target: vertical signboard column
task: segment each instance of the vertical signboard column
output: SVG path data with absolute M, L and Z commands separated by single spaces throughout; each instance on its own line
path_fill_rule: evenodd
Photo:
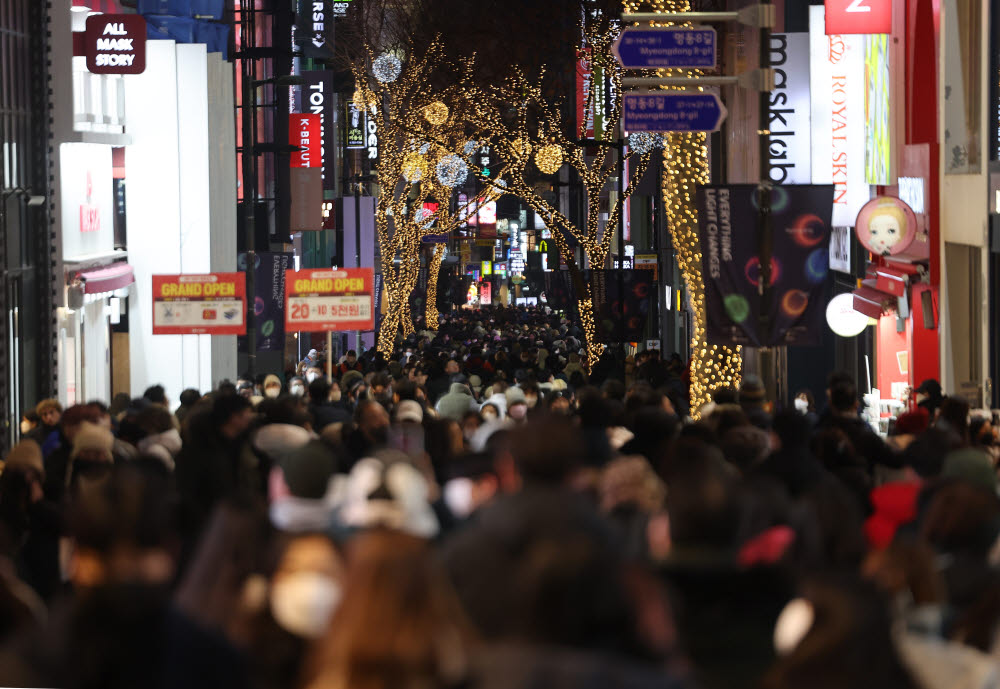
M 313 230 L 323 230 L 322 208 L 323 198 L 322 161 L 322 137 L 321 116 L 313 114 L 292 114 L 289 118 L 289 143 L 301 150 L 292 153 L 290 161 L 291 175 L 291 215 L 290 226 L 292 231 Z

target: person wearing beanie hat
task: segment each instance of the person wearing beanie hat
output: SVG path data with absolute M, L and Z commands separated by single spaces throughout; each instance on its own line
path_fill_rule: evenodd
M 281 380 L 275 374 L 269 374 L 264 378 L 263 389 L 264 397 L 269 398 L 276 398 L 280 396 L 282 387 Z
M 419 403 L 413 400 L 403 400 L 395 407 L 395 421 L 402 422 L 421 424 L 423 420 L 423 410 Z
M 982 450 L 970 447 L 951 451 L 945 458 L 941 473 L 943 477 L 957 478 L 985 489 L 995 496 L 997 488 L 997 479 L 996 472 L 988 455 Z
M 395 450 L 380 450 L 370 457 L 366 457 L 356 464 L 343 484 L 339 502 L 339 519 L 344 526 L 357 529 L 386 528 L 397 530 L 424 538 L 435 537 L 441 528 L 429 500 L 430 491 L 428 481 L 422 473 L 411 464 L 407 455 Z
M 73 449 L 71 455 L 72 460 L 84 459 L 82 460 L 113 462 L 112 452 L 114 444 L 114 438 L 110 431 L 100 426 L 84 421 L 80 426 L 73 440 Z
M 507 407 L 507 416 L 516 423 L 521 423 L 525 422 L 528 408 L 528 403 L 524 392 L 518 387 L 512 387 L 507 389 L 505 395 Z
M 479 400 L 483 387 L 483 383 L 481 377 L 474 374 L 469 377 L 469 384 L 472 391 L 475 399 Z
M 26 439 L 14 446 L 8 454 L 4 462 L 3 469 L 22 472 L 35 471 L 41 480 L 44 480 L 45 472 L 41 449 L 38 443 L 33 440 Z
M 114 437 L 108 429 L 86 421 L 81 424 L 74 437 L 72 450 L 66 474 L 66 486 L 71 494 L 94 487 L 110 477 L 113 464 Z

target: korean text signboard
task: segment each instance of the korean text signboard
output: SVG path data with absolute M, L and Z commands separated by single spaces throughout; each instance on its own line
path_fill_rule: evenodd
M 335 270 L 325 269 L 286 271 L 286 330 L 313 332 L 328 331 L 372 330 L 374 326 L 373 294 L 374 272 L 372 268 L 356 268 Z
M 676 131 L 689 132 L 718 130 L 727 113 L 726 109 L 715 93 L 681 92 L 640 92 L 624 94 L 623 112 L 624 129 L 629 132 L 665 132 Z
M 87 69 L 94 74 L 142 74 L 146 69 L 146 22 L 143 16 L 135 14 L 126 15 L 114 14 L 95 14 L 87 17 L 85 35 L 85 51 Z
M 186 334 L 243 335 L 246 331 L 246 286 L 244 273 L 212 273 L 208 274 L 152 275 L 153 301 L 153 335 Z
M 613 51 L 620 64 L 627 69 L 680 68 L 693 68 L 714 69 L 716 65 L 716 31 L 710 27 L 686 28 L 633 26 L 625 28 L 613 46 Z

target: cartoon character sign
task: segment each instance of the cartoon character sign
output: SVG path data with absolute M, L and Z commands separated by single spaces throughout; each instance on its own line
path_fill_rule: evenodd
M 869 251 L 880 256 L 893 256 L 906 252 L 913 242 L 917 231 L 917 220 L 912 210 L 904 201 L 893 197 L 876 197 L 863 206 L 858 216 L 855 230 L 860 243 Z

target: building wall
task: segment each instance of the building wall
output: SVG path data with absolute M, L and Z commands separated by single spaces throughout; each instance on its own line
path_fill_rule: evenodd
M 126 103 L 132 144 L 127 151 L 129 252 L 137 280 L 130 299 L 130 345 L 132 394 L 140 394 L 148 385 L 163 384 L 171 401 L 176 402 L 182 389 L 193 387 L 206 392 L 223 377 L 235 378 L 235 338 L 222 338 L 213 347 L 211 335 L 152 335 L 152 297 L 150 293 L 151 275 L 202 272 L 235 268 L 235 182 L 231 87 L 226 92 L 226 66 L 215 56 L 207 56 L 204 45 L 178 45 L 171 41 L 150 41 L 145 74 L 126 77 Z
M 988 289 L 988 192 L 987 109 L 989 88 L 987 65 L 980 62 L 963 83 L 961 71 L 956 71 L 956 63 L 966 51 L 958 24 L 955 0 L 947 0 L 941 4 L 940 48 L 938 58 L 939 75 L 938 84 L 941 200 L 939 249 L 941 258 L 940 359 L 942 386 L 946 392 L 957 392 L 961 383 L 972 382 L 982 386 L 988 371 L 988 300 L 984 298 Z M 979 89 L 978 110 L 965 116 L 978 123 L 979 170 L 966 174 L 945 174 L 948 163 L 953 154 L 953 144 L 946 142 L 946 135 L 955 123 L 951 113 L 960 97 L 959 85 L 970 90 Z M 987 9 L 982 2 L 983 20 L 974 27 L 973 35 L 980 43 L 979 55 L 987 55 L 989 43 Z

